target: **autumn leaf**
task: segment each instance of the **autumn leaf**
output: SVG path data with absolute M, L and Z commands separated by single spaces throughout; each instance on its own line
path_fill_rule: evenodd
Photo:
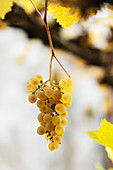
M 0 18 L 4 19 L 5 16 L 7 12 L 11 11 L 11 7 L 14 5 L 12 4 L 18 0 L 0 0 Z
M 98 128 L 98 131 L 87 131 L 87 133 L 92 140 L 99 144 L 100 144 L 106 147 L 106 150 L 108 154 L 108 156 L 113 162 L 113 123 L 112 125 L 109 121 L 108 123 L 105 119 L 103 121 L 102 119 L 101 127 Z

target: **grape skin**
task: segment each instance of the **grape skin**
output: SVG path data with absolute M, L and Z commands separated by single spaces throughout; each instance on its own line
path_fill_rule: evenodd
M 45 114 L 43 118 L 43 119 L 46 123 L 50 123 L 52 120 L 52 116 L 49 114 Z
M 28 97 L 29 102 L 31 103 L 35 103 L 37 100 L 37 96 L 34 94 L 30 94 Z
M 45 91 L 45 95 L 49 98 L 51 98 L 54 91 L 51 87 L 48 87 Z
M 43 126 L 39 126 L 37 129 L 37 133 L 40 135 L 44 135 L 46 131 L 45 127 Z
M 63 113 L 65 110 L 65 109 L 64 105 L 59 103 L 59 105 L 58 103 L 55 107 L 55 111 L 59 113 Z
M 30 77 L 29 82 L 33 87 L 37 87 L 40 83 L 39 79 L 35 78 L 31 78 Z
M 49 150 L 54 151 L 56 148 L 56 144 L 54 142 L 50 142 L 48 146 Z
M 64 126 L 60 125 L 57 125 L 55 128 L 55 132 L 60 135 L 62 135 L 64 132 L 65 131 Z

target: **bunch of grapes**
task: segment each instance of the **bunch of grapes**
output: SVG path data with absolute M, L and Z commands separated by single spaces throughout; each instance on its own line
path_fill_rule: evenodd
M 40 124 L 40 125 L 37 129 L 37 133 L 40 135 L 45 135 L 45 139 L 50 142 L 49 143 L 48 146 L 49 150 L 54 151 L 52 150 L 58 149 L 61 143 L 62 139 L 65 129 L 65 127 L 63 127 L 67 124 L 67 120 L 66 118 L 68 114 L 66 110 L 64 110 L 70 108 L 72 99 L 71 94 L 67 91 L 69 91 L 72 85 L 72 81 L 69 79 L 61 79 L 58 85 L 55 85 L 55 81 L 53 84 L 48 84 L 49 81 L 43 82 L 43 77 L 40 75 L 36 75 L 35 78 L 30 78 L 29 83 L 26 88 L 28 91 L 32 91 L 28 94 L 28 99 L 30 103 L 36 103 L 37 107 L 39 108 L 40 112 L 37 118 Z

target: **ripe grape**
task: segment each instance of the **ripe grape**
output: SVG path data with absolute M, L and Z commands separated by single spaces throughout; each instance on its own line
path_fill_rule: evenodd
M 52 116 L 49 114 L 45 114 L 43 118 L 43 119 L 46 123 L 50 123 L 52 120 Z
M 71 87 L 72 86 L 72 82 L 71 79 L 66 79 L 67 81 L 67 87 Z
M 52 95 L 52 98 L 55 100 L 53 101 L 57 101 L 61 98 L 61 94 L 60 90 L 55 90 Z
M 65 93 L 62 95 L 62 99 L 63 103 L 70 103 L 72 99 L 71 94 L 67 93 Z
M 71 107 L 71 103 L 64 103 L 65 108 L 68 109 Z
M 55 125 L 59 125 L 60 123 L 60 117 L 59 116 L 56 116 L 52 117 L 52 123 Z
M 55 107 L 55 111 L 59 113 L 63 113 L 65 110 L 65 108 L 63 104 L 57 104 Z
M 41 112 L 45 113 L 47 108 L 47 106 L 45 104 L 43 107 L 39 108 Z
M 43 122 L 44 113 L 40 113 L 37 118 L 39 122 Z
M 38 100 L 37 103 L 37 105 L 39 108 L 44 107 L 45 103 L 43 100 Z
M 60 144 L 56 143 L 55 144 L 55 149 L 58 149 L 60 146 Z
M 60 125 L 57 125 L 55 128 L 55 132 L 60 135 L 62 135 L 64 132 L 65 131 L 64 126 Z
M 40 136 L 41 135 L 45 134 L 46 130 L 44 126 L 40 126 L 37 128 L 37 132 Z
M 56 145 L 55 142 L 50 142 L 48 146 L 49 150 L 54 151 L 56 149 Z
M 43 77 L 40 75 L 36 75 L 35 78 L 37 78 L 41 81 L 39 82 L 43 81 Z
M 54 91 L 51 87 L 48 87 L 45 91 L 45 95 L 49 98 L 51 98 Z
M 59 113 L 59 116 L 62 117 L 67 117 L 68 114 L 66 110 L 65 112 L 61 113 Z
M 61 144 L 62 138 L 60 135 L 56 135 L 53 137 L 53 141 L 56 143 Z
M 45 99 L 46 98 L 45 93 L 44 91 L 39 90 L 37 94 L 37 97 L 41 100 Z
M 62 117 L 61 120 L 60 124 L 64 126 L 67 124 L 67 119 Z
M 46 131 L 50 131 L 49 132 L 53 130 L 54 126 L 53 123 L 48 123 L 45 125 Z
M 37 87 L 40 83 L 40 80 L 36 78 L 30 78 L 29 82 L 33 87 Z
M 37 96 L 34 94 L 30 94 L 28 97 L 29 102 L 31 103 L 35 103 L 37 100 Z
M 29 91 L 35 91 L 35 87 L 34 87 L 30 84 L 29 83 L 26 87 L 26 90 Z
M 57 133 L 53 130 L 52 132 L 51 130 L 51 136 L 57 135 L 55 134 Z
M 67 87 L 68 82 L 67 81 L 66 79 L 62 79 L 61 81 L 60 79 L 59 86 L 63 88 Z

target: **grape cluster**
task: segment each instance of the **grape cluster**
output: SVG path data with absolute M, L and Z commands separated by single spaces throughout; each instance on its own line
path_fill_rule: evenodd
M 50 142 L 49 143 L 48 146 L 49 150 L 54 151 L 52 150 L 58 149 L 61 143 L 62 139 L 65 129 L 65 127 L 63 127 L 67 124 L 67 120 L 66 118 L 68 114 L 66 110 L 64 110 L 70 108 L 72 99 L 71 94 L 67 91 L 70 91 L 72 85 L 72 81 L 69 79 L 61 79 L 58 85 L 55 85 L 55 81 L 52 85 L 47 83 L 47 80 L 44 84 L 43 79 L 44 78 L 40 75 L 36 75 L 35 78 L 30 78 L 29 83 L 26 88 L 28 91 L 32 91 L 28 94 L 28 99 L 30 103 L 36 103 L 37 107 L 39 108 L 40 112 L 37 118 L 40 124 L 40 125 L 37 129 L 37 133 L 40 135 L 45 135 L 45 139 Z

